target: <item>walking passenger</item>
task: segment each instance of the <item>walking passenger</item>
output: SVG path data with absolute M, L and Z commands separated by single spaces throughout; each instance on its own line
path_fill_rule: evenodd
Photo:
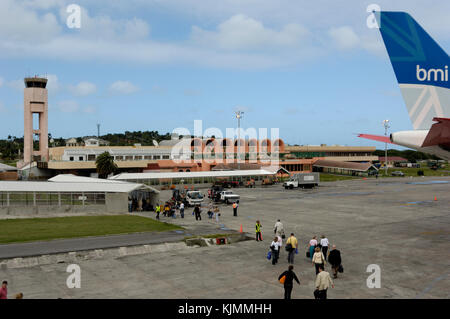
M 261 229 L 262 225 L 261 225 L 259 220 L 257 220 L 256 223 L 256 228 L 255 226 L 256 234 L 256 241 L 262 241 L 262 236 Z
M 327 299 L 327 290 L 331 284 L 332 289 L 333 287 L 334 289 L 334 285 L 329 273 L 324 270 L 323 266 L 319 266 L 319 274 L 317 274 L 315 282 L 315 288 L 316 288 L 314 292 L 315 299 Z
M 327 239 L 325 235 L 322 235 L 321 237 L 320 244 L 322 247 L 322 251 L 326 262 L 327 258 L 327 255 L 329 243 L 328 237 Z
M 184 205 L 184 204 L 182 201 L 179 207 L 180 208 L 180 212 L 181 218 L 184 218 L 184 208 L 185 210 Z
M 285 238 L 284 227 L 279 218 L 275 224 L 274 229 L 274 233 L 278 236 L 279 236 L 283 239 Z
M 196 205 L 194 209 L 194 212 L 196 220 L 201 220 L 201 211 L 199 205 Z
M 272 242 L 270 247 L 272 255 L 272 265 L 275 265 L 278 261 L 280 248 L 278 240 L 279 237 L 277 235 Z
M 278 278 L 278 280 L 281 280 L 283 276 L 285 276 L 284 283 L 284 291 L 285 291 L 284 295 L 284 299 L 291 299 L 291 295 L 293 287 L 293 280 L 295 280 L 300 286 L 300 282 L 298 279 L 296 275 L 293 271 L 294 268 L 293 265 L 289 265 L 288 270 L 282 273 Z
M 316 247 L 318 243 L 317 242 L 316 236 L 313 236 L 313 237 L 310 241 L 308 245 L 309 253 L 311 261 L 313 256 L 315 248 Z
M 312 259 L 312 263 L 316 270 L 316 276 L 319 272 L 319 267 L 321 267 L 323 268 L 325 263 L 325 259 L 319 247 L 315 247 L 315 252 Z
M 285 248 L 288 253 L 288 262 L 289 264 L 293 264 L 294 262 L 294 258 L 295 252 L 298 248 L 298 241 L 296 237 L 294 237 L 294 233 L 291 233 L 291 236 L 287 239 Z
M 329 255 L 328 261 L 330 264 L 332 268 L 334 278 L 337 278 L 337 274 L 342 262 L 341 258 L 341 254 L 339 250 L 336 249 L 336 245 L 333 245 Z

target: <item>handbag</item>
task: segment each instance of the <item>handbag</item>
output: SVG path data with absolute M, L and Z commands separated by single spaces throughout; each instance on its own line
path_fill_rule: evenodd
M 306 251 L 306 257 L 308 258 L 312 257 L 310 255 L 310 252 L 308 251 Z
M 344 271 L 344 269 L 342 265 L 339 265 L 338 270 L 339 273 L 343 273 Z
M 284 284 L 286 279 L 286 275 L 282 276 L 279 280 L 280 283 L 283 284 Z
M 289 252 L 293 249 L 291 244 L 290 243 L 286 244 L 285 249 L 285 250 Z
M 267 255 L 267 259 L 270 260 L 272 255 L 272 253 L 270 250 Z

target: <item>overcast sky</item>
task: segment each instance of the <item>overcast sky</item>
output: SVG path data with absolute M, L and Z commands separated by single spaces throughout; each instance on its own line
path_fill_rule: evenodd
M 0 138 L 23 135 L 23 80 L 24 76 L 45 75 L 49 78 L 49 132 L 56 137 L 96 135 L 96 123 L 101 123 L 101 134 L 141 130 L 157 130 L 164 134 L 179 126 L 193 131 L 194 120 L 203 120 L 203 129 L 216 127 L 222 130 L 237 126 L 233 111 L 239 109 L 245 112 L 242 121 L 243 128 L 279 128 L 280 137 L 290 144 L 316 144 L 371 145 L 382 148 L 383 144 L 357 138 L 356 133 L 383 134 L 382 120 L 390 118 L 393 131 L 412 129 L 395 77 L 378 30 L 366 27 L 368 5 L 376 2 L 384 11 L 408 11 L 448 53 L 450 42 L 450 1 L 385 1 L 217 0 L 114 0 L 102 1 L 72 0 L 0 0 Z M 71 29 L 66 25 L 68 5 L 73 3 L 82 7 L 81 29 Z

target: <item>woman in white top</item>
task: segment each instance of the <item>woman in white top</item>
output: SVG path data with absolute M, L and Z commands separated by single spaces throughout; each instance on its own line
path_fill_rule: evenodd
M 310 255 L 310 259 L 312 260 L 314 252 L 314 250 L 316 247 L 318 243 L 316 237 L 317 239 L 317 236 L 313 236 L 313 237 L 310 241 L 308 247 Z
M 278 236 L 276 236 L 278 240 L 279 248 L 281 249 L 283 244 L 282 241 L 282 237 L 281 237 L 277 235 Z
M 324 256 L 319 247 L 315 247 L 315 252 L 312 258 L 312 263 L 316 270 L 316 276 L 319 272 L 319 268 L 320 266 L 324 267 L 325 261 L 326 263 Z
M 327 239 L 325 235 L 322 235 L 321 237 L 320 244 L 322 247 L 322 251 L 325 258 L 325 261 L 327 261 L 327 253 L 329 244 L 329 240 Z
M 273 240 L 270 247 L 272 255 L 272 265 L 275 265 L 278 261 L 280 246 L 278 240 L 278 236 L 276 236 Z

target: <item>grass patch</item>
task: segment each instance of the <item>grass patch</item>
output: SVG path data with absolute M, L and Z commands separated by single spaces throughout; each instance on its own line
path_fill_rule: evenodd
M 0 220 L 0 244 L 35 241 L 96 236 L 142 232 L 158 232 L 182 229 L 182 227 L 139 216 L 121 215 L 116 215 L 112 216 L 84 216 L 68 217 L 46 218 L 14 219 Z
M 320 173 L 320 182 L 339 181 L 344 180 L 348 180 L 360 178 L 362 177 L 349 176 L 345 175 L 337 175 L 324 173 Z
M 448 163 L 444 168 L 440 168 L 436 170 L 433 170 L 425 165 L 424 166 L 423 164 L 421 168 L 402 168 L 400 167 L 388 168 L 388 176 L 384 176 L 384 168 L 379 169 L 379 177 L 394 177 L 390 174 L 395 171 L 399 171 L 404 172 L 405 176 L 409 176 L 418 177 L 417 172 L 421 170 L 424 172 L 424 176 L 450 176 L 450 169 Z

